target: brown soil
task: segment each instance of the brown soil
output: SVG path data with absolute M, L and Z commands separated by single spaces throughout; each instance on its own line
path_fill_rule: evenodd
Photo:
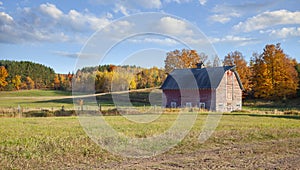
M 285 140 L 257 142 L 244 145 L 234 145 L 210 149 L 201 149 L 193 152 L 181 154 L 174 154 L 168 153 L 150 158 L 131 159 L 126 158 L 119 162 L 112 162 L 105 164 L 82 166 L 81 168 L 94 169 L 300 169 L 300 138 L 299 138 Z

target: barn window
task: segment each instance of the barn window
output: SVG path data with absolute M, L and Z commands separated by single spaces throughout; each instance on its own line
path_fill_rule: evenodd
M 186 105 L 187 108 L 191 108 L 192 107 L 192 103 L 191 102 L 187 102 Z
M 176 102 L 171 102 L 171 108 L 176 108 L 177 106 Z
M 201 109 L 205 109 L 205 103 L 203 102 L 199 102 L 199 108 Z

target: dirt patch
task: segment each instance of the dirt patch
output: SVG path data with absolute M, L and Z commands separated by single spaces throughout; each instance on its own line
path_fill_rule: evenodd
M 88 168 L 115 169 L 300 169 L 300 138 L 294 138 L 296 139 L 280 140 L 276 140 L 250 143 L 245 145 L 233 145 L 210 149 L 201 149 L 191 153 L 177 154 L 172 154 L 168 153 L 151 158 L 137 159 L 125 159 L 120 162 L 112 162 L 108 164 L 103 164 L 97 167 L 93 166 Z

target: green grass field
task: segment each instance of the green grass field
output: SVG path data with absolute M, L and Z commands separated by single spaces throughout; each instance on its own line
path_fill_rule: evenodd
M 72 95 L 72 92 L 61 91 L 55 90 L 21 90 L 17 91 L 0 91 L 0 96 L 3 97 L 30 97 L 47 96 L 52 96 L 50 97 L 59 96 L 65 96 Z
M 52 107 L 56 108 L 60 108 L 64 105 L 67 108 L 72 108 L 73 106 L 73 99 L 71 98 L 63 98 L 66 97 L 70 97 L 72 94 L 72 92 L 59 91 L 51 90 L 21 90 L 19 91 L 0 91 L 0 109 L 3 108 L 16 108 L 19 106 L 23 108 L 46 108 L 51 109 Z
M 4 118 L 0 119 L 0 159 L 0 165 L 1 169 L 34 169 L 38 167 L 45 169 L 71 169 L 83 167 L 89 169 L 95 167 L 100 167 L 106 164 L 117 163 L 121 163 L 128 160 L 116 155 L 110 153 L 97 145 L 86 135 L 76 117 L 62 117 L 60 118 L 52 117 L 50 118 Z M 275 141 L 300 138 L 300 125 L 299 121 L 300 117 L 274 116 L 267 115 L 263 116 L 239 114 L 232 114 L 224 115 L 212 137 L 203 144 L 199 143 L 198 138 L 202 128 L 203 122 L 206 118 L 206 114 L 199 114 L 196 122 L 191 131 L 180 144 L 163 155 L 170 155 L 180 153 L 184 156 L 195 151 L 203 149 L 224 147 L 228 145 L 250 145 L 254 142 Z M 147 125 L 138 125 L 119 116 L 111 116 L 105 117 L 106 121 L 115 129 L 127 136 L 136 137 L 146 137 L 157 133 L 161 133 L 168 128 L 177 116 L 168 114 L 169 115 L 162 115 L 158 120 Z M 294 146 L 286 146 L 287 148 Z
M 185 114 L 197 114 L 197 119 L 191 130 L 184 139 L 176 146 L 164 154 L 149 158 L 138 159 L 126 158 L 113 154 L 94 143 L 88 136 L 79 122 L 78 117 L 56 117 L 34 118 L 0 118 L 0 169 L 117 169 L 193 169 L 197 168 L 212 169 L 230 169 L 234 168 L 241 169 L 272 169 L 276 168 L 283 169 L 295 169 L 300 168 L 299 160 L 300 156 L 300 115 L 289 115 L 266 113 L 260 110 L 285 109 L 284 105 L 265 103 L 258 105 L 249 102 L 245 108 L 250 111 L 225 113 L 212 136 L 204 143 L 200 143 L 198 138 L 208 113 L 197 113 L 189 112 Z M 67 110 L 73 108 L 73 99 L 63 97 L 71 94 L 66 92 L 33 90 L 31 91 L 7 92 L 0 92 L 0 109 L 19 106 L 33 108 L 46 108 L 66 106 Z M 128 137 L 143 138 L 160 134 L 169 128 L 177 118 L 177 112 L 167 112 L 151 123 L 135 123 L 120 116 L 104 116 L 105 121 L 118 132 Z M 149 106 L 149 100 L 143 98 L 149 94 L 139 92 L 130 94 L 135 106 Z M 111 95 L 105 95 L 97 98 L 104 108 L 113 107 Z M 298 100 L 293 100 L 292 107 L 298 111 Z M 107 141 L 115 142 L 110 137 Z

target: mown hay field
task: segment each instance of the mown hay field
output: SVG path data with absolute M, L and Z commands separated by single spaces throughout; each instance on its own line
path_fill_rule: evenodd
M 58 117 L 36 118 L 0 118 L 0 169 L 96 169 L 103 168 L 112 169 L 121 167 L 127 169 L 142 169 L 149 168 L 153 169 L 208 168 L 224 169 L 233 168 L 300 168 L 299 160 L 300 156 L 300 116 L 270 115 L 261 115 L 241 113 L 228 114 L 224 114 L 221 119 L 217 128 L 211 137 L 203 143 L 199 142 L 198 138 L 204 122 L 207 117 L 206 113 L 186 113 L 189 114 L 198 114 L 197 119 L 193 127 L 183 141 L 173 148 L 165 153 L 149 158 L 126 158 L 111 153 L 103 149 L 92 141 L 85 132 L 79 122 L 78 117 Z M 139 138 L 146 137 L 161 133 L 170 127 L 177 117 L 177 114 L 169 114 L 163 114 L 155 121 L 145 124 L 141 124 L 130 121 L 121 116 L 105 116 L 104 118 L 107 123 L 119 132 L 127 136 Z

